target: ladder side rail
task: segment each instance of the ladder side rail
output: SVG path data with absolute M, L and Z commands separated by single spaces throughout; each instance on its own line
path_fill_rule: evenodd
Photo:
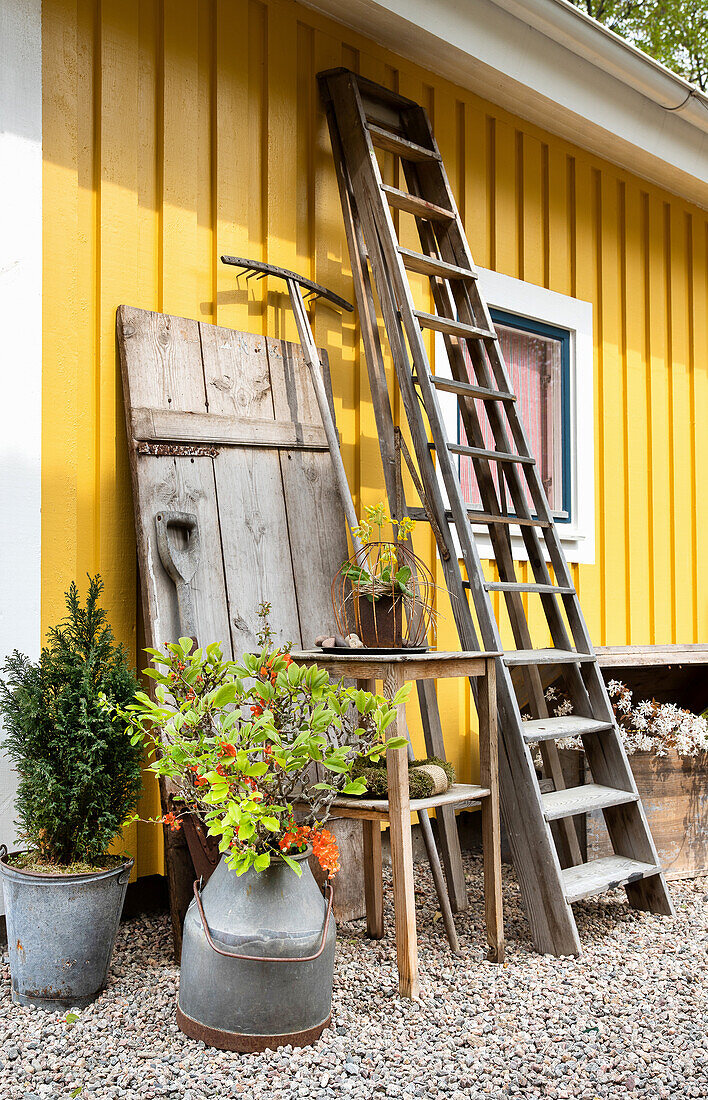
M 379 277 L 376 281 L 382 308 L 389 295 L 381 290 L 390 286 L 390 306 L 394 331 L 401 324 L 406 337 L 422 392 L 432 436 L 458 535 L 474 568 L 469 578 L 484 644 L 490 649 L 502 649 L 497 625 L 487 605 L 486 593 L 483 589 L 481 563 L 472 538 L 460 489 L 447 449 L 437 397 L 430 381 L 430 368 L 426 350 L 416 318 L 410 287 L 393 244 L 397 236 L 389 210 L 381 195 L 381 177 L 374 150 L 366 130 L 366 124 L 356 86 L 351 80 L 350 91 L 355 107 L 352 111 L 338 88 L 333 89 L 333 99 L 339 116 L 341 112 L 348 125 L 354 157 L 358 161 L 359 171 L 351 174 L 359 211 L 365 216 L 371 212 L 373 233 L 369 235 L 369 255 L 375 275 L 379 266 Z M 402 395 L 408 394 L 407 406 L 415 408 L 417 422 L 417 396 L 413 387 L 410 362 L 400 356 L 395 357 Z M 416 450 L 419 455 L 428 448 L 427 435 L 419 429 Z M 362 170 L 363 165 L 368 166 L 374 186 L 368 186 Z M 347 142 L 340 125 L 340 133 L 346 152 Z M 376 236 L 377 246 L 372 248 L 372 236 Z M 358 186 L 362 191 L 361 200 L 357 190 Z
M 554 941 L 559 952 L 561 942 L 572 955 L 580 949 L 577 928 L 564 895 L 560 865 L 543 812 L 538 785 L 530 779 L 534 774 L 528 747 L 519 736 L 506 739 L 503 769 L 507 774 L 508 832 L 516 841 L 517 869 L 537 945 Z M 345 155 L 355 163 L 351 178 L 359 211 L 370 232 L 366 234 L 370 260 L 383 309 L 390 294 L 388 307 L 397 323 L 396 302 L 400 309 L 413 358 L 433 408 L 437 409 L 437 400 L 430 383 L 427 356 L 413 313 L 410 288 L 397 265 L 397 253 L 393 253 L 394 229 L 381 190 L 379 167 L 368 137 L 355 83 L 348 78 L 349 101 L 339 80 L 331 88 Z M 464 550 L 474 565 L 471 584 L 484 644 L 489 648 L 501 648 L 497 625 L 480 581 L 481 568 L 457 482 L 446 449 L 439 456 L 450 503 Z M 507 667 L 498 659 L 502 728 L 518 728 L 521 718 Z M 401 392 L 409 414 L 413 410 L 412 428 L 418 424 L 419 410 L 408 363 L 394 356 Z M 427 435 L 419 429 L 414 441 L 421 465 L 428 450 Z M 439 452 L 445 441 L 439 434 L 439 409 L 436 424 L 431 422 L 431 431 L 437 432 Z M 512 783 L 523 784 L 525 797 L 518 801 Z M 471 615 L 462 616 L 458 609 L 455 618 L 472 628 Z M 373 188 L 364 177 L 363 165 L 367 165 L 373 178 Z M 517 813 L 523 809 L 523 833 L 519 835 Z M 507 771 L 506 752 L 516 758 Z M 393 286 L 389 285 L 387 263 L 395 281 Z M 539 905 L 539 889 L 548 899 Z M 377 217 L 381 220 L 382 232 L 378 236 Z M 395 322 L 388 335 L 398 331 Z
M 395 452 L 394 425 L 371 284 L 365 243 L 341 147 L 341 143 L 331 102 L 326 98 L 326 111 L 348 244 L 366 359 L 369 381 L 382 454 L 385 482 L 391 515 L 399 519 L 397 504 L 397 474 Z M 452 807 L 441 807 L 435 812 L 438 819 L 438 840 L 453 913 L 461 911 L 469 906 L 456 816 Z M 435 685 L 430 680 L 417 681 L 418 698 L 426 748 L 429 755 L 445 759 L 446 755 Z M 449 545 L 451 534 L 448 526 L 444 539 Z
M 438 162 L 430 175 L 438 175 L 435 198 L 455 211 L 459 251 L 451 250 L 452 227 L 443 232 L 425 228 L 420 241 L 423 247 L 431 247 L 430 239 L 425 234 L 426 230 L 435 235 L 441 255 L 449 261 L 473 267 L 472 259 L 442 162 Z M 570 666 L 566 671 L 572 700 L 577 713 L 592 716 L 597 713 L 597 703 L 601 701 L 600 714 L 609 712 L 608 721 L 614 721 L 603 683 L 600 694 L 595 688 L 590 694 L 586 680 L 576 666 Z M 467 341 L 474 365 L 482 364 L 482 374 L 477 370 L 477 380 L 491 389 L 492 381 L 484 355 L 485 348 L 498 359 L 498 369 L 495 373 L 498 387 L 509 393 L 511 384 L 498 344 L 489 349 L 487 341 Z M 550 554 L 558 583 L 574 587 L 557 535 L 545 494 L 541 487 L 543 507 L 540 514 L 553 525 L 544 534 L 558 547 L 558 553 Z M 550 582 L 550 577 L 536 528 L 521 527 L 521 531 L 536 580 Z M 567 631 L 553 596 L 542 600 L 555 645 L 561 648 L 570 648 Z M 587 630 L 577 632 L 577 617 L 583 618 L 576 595 L 563 599 L 577 649 L 593 651 Z M 522 483 L 514 466 L 501 470 L 500 477 L 506 475 L 518 514 L 529 515 Z M 492 325 L 491 317 L 477 287 L 474 283 L 471 288 L 464 288 L 468 293 L 477 295 L 487 324 Z M 419 191 L 418 167 L 409 169 L 409 186 Z M 513 420 L 518 420 L 516 409 L 505 409 L 513 432 Z M 598 752 L 594 743 L 588 746 L 592 757 L 596 757 Z M 597 768 L 607 779 L 612 768 Z M 626 790 L 626 769 L 619 769 Z M 467 379 L 466 364 L 459 380 Z M 504 449 L 511 449 L 506 441 Z M 523 450 L 529 451 L 527 442 Z M 425 135 L 415 134 L 419 139 Z
M 580 666 L 569 666 L 566 670 L 570 696 L 577 713 L 586 713 L 586 702 L 590 704 L 589 715 L 613 722 L 613 734 L 599 736 L 589 735 L 582 738 L 585 754 L 596 782 L 638 794 L 636 783 L 621 738 L 598 663 L 594 661 Z M 603 814 L 615 852 L 646 863 L 661 866 L 657 851 L 641 800 L 621 807 L 607 807 Z M 673 906 L 662 874 L 626 885 L 626 893 L 634 907 L 667 914 L 673 913 Z M 576 593 L 562 597 L 577 648 L 583 652 L 594 653 L 578 598 Z M 554 523 L 550 529 L 544 529 L 544 536 L 558 584 L 572 580 Z M 555 644 L 563 647 L 567 633 L 554 597 L 542 597 L 542 601 Z M 530 558 L 536 557 L 538 578 L 547 569 L 536 530 L 521 528 Z M 504 470 L 512 481 L 520 482 L 517 469 Z M 516 409 L 508 409 L 507 414 L 511 424 L 517 418 Z M 538 491 L 545 499 L 545 494 L 538 478 Z M 480 381 L 484 385 L 490 381 L 483 373 Z
M 580 672 L 594 714 L 613 723 L 614 735 L 609 737 L 584 737 L 583 744 L 593 775 L 598 782 L 613 786 L 620 780 L 624 789 L 636 792 L 636 785 L 616 723 L 607 691 L 597 661 L 581 666 Z M 661 865 L 643 807 L 640 801 L 631 805 L 605 810 L 604 815 L 615 851 L 646 862 Z M 572 578 L 536 467 L 525 469 L 537 514 L 551 520 L 551 525 L 542 531 L 557 581 L 560 585 L 574 587 Z M 436 201 L 449 204 L 457 216 L 448 229 L 449 238 L 458 237 L 451 261 L 473 267 L 473 262 L 442 159 L 425 169 L 434 180 L 434 167 L 443 186 L 436 194 Z M 663 874 L 626 885 L 627 896 L 635 907 L 666 913 L 674 912 Z M 577 595 L 563 598 L 569 624 L 579 652 L 595 653 Z M 421 107 L 404 112 L 410 123 L 406 128 L 412 139 L 423 142 L 427 139 L 433 149 L 438 150 L 426 112 Z M 497 341 L 484 341 L 485 346 L 498 388 L 508 390 L 510 379 Z M 514 408 L 506 411 L 517 447 L 528 450 L 526 434 Z M 466 288 L 487 324 L 492 324 L 488 308 L 476 285 Z M 538 540 L 537 530 L 530 528 L 532 538 L 526 541 L 527 528 L 520 528 L 526 543 Z M 478 379 L 482 385 L 492 383 L 488 376 L 486 380 Z M 566 632 L 559 615 L 557 620 Z M 473 309 L 475 321 L 480 322 Z
M 533 926 L 536 942 L 540 943 L 551 930 L 551 925 L 555 925 L 560 921 L 563 927 L 559 929 L 561 938 L 573 938 L 577 943 L 577 934 L 567 902 L 562 905 L 558 904 L 557 890 L 554 888 L 553 875 L 544 874 L 543 882 L 544 888 L 551 893 L 541 919 L 536 919 L 539 914 L 534 914 L 529 902 L 530 898 L 529 890 L 536 884 L 525 882 L 529 867 L 522 862 L 539 853 L 528 842 L 530 834 L 524 836 L 520 849 L 520 854 L 523 858 L 520 868 L 520 877 L 524 899 Z M 528 771 L 516 772 L 515 778 L 520 778 L 525 786 L 528 779 Z M 552 863 L 557 863 L 553 846 L 549 845 L 546 856 L 550 858 Z M 419 450 L 419 461 L 426 461 L 428 457 L 427 448 Z M 532 812 L 530 816 L 530 822 L 534 830 L 537 823 L 535 816 Z M 356 89 L 349 85 L 352 97 L 356 102 Z M 538 795 L 537 785 L 534 784 L 532 793 L 537 799 Z M 511 738 L 510 745 L 513 754 L 517 747 Z M 512 696 L 510 700 L 511 707 L 515 708 L 515 700 Z M 377 280 L 378 289 L 378 276 L 374 266 L 374 275 Z M 349 75 L 346 79 L 351 82 L 354 78 Z M 375 197 L 381 200 L 380 190 Z M 416 405 L 414 405 L 415 414 L 419 413 Z M 560 942 L 556 934 L 556 943 Z M 561 949 L 556 945 L 556 951 Z M 387 275 L 384 269 L 383 276 Z M 517 817 L 514 822 L 518 821 Z
M 333 106 L 327 90 L 327 74 L 319 74 L 318 81 L 328 125 L 350 259 L 368 375 L 379 439 L 385 485 L 390 506 L 395 508 L 397 475 L 396 468 L 394 425 L 378 327 L 376 309 L 367 260 L 367 251 L 347 169 Z M 400 519 L 392 510 L 391 515 Z
M 575 826 L 571 818 L 560 819 L 554 827 L 554 835 L 559 846 L 559 855 L 564 866 L 581 864 L 583 860 Z M 512 591 L 504 593 L 513 634 L 518 649 L 532 648 L 532 639 L 521 595 Z M 503 580 L 517 581 L 509 530 L 497 526 L 490 531 L 495 559 Z M 484 507 L 490 511 L 500 506 L 491 472 L 491 465 L 488 460 L 474 457 L 473 464 Z M 532 712 L 535 718 L 545 718 L 550 715 L 538 666 L 526 665 L 523 670 L 532 702 Z M 557 791 L 566 787 L 558 749 L 554 741 L 540 742 L 539 748 L 545 772 L 552 780 Z M 458 397 L 458 402 L 468 439 L 483 445 L 482 429 L 474 402 Z M 460 344 L 445 335 L 444 340 L 453 376 L 467 371 Z M 443 310 L 452 306 L 449 285 L 435 281 L 432 288 L 436 308 Z M 423 248 L 431 245 L 426 226 L 419 222 L 418 226 Z M 500 489 L 503 485 L 504 471 L 500 471 Z

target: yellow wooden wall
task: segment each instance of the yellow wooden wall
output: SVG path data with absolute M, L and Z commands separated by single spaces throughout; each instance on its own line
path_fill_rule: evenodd
M 702 503 L 708 492 L 707 256 L 708 224 L 704 212 L 514 117 L 289 0 L 44 0 L 43 611 L 45 628 L 62 613 L 62 592 L 72 578 L 100 569 L 115 631 L 134 651 L 136 610 L 134 534 L 114 330 L 116 306 L 126 303 L 248 330 L 297 338 L 284 298 L 260 282 L 238 290 L 233 272 L 217 262 L 222 252 L 246 255 L 295 269 L 351 299 L 352 284 L 328 139 L 313 76 L 320 70 L 344 64 L 421 102 L 428 107 L 478 263 L 595 303 L 597 564 L 574 569 L 578 587 L 596 644 L 708 641 L 708 587 L 703 577 L 708 548 Z M 356 321 L 316 304 L 312 312 L 318 342 L 329 350 L 345 460 L 357 503 L 373 503 L 383 495 L 377 441 Z M 464 779 L 475 766 L 466 686 L 447 684 L 441 695 L 451 754 Z M 143 826 L 127 841 L 138 848 L 141 874 L 160 869 L 157 831 Z M 451 621 L 441 596 L 440 642 L 455 644 Z M 428 531 L 416 532 L 416 548 L 432 562 L 434 549 Z M 423 302 L 430 291 L 421 277 L 417 286 Z

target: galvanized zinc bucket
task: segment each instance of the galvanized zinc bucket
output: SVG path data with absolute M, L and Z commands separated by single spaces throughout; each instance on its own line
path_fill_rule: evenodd
M 7 863 L 7 847 L 0 847 L 0 872 L 2 876 L 11 972 L 12 1000 L 17 1003 L 58 1011 L 91 1003 L 105 986 L 128 881 L 134 860 L 130 859 L 110 870 L 85 874 L 53 875 L 31 872 Z
M 177 1017 L 178 1026 L 187 1035 L 220 1049 L 244 1052 L 259 1051 L 284 1045 L 303 1046 L 316 1041 L 330 1021 L 336 929 L 332 911 L 332 887 L 329 883 L 326 904 L 308 866 L 308 852 L 296 857 L 302 868 L 301 878 L 279 858 L 261 873 L 250 870 L 239 878 L 222 859 L 202 892 L 195 882 L 195 895 L 185 916 Z

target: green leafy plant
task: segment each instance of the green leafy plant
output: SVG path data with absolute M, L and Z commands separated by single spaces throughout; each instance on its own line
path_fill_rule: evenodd
M 415 595 L 410 587 L 412 568 L 402 559 L 397 542 L 383 540 L 382 533 L 386 525 L 398 526 L 398 537 L 405 540 L 415 527 L 415 522 L 405 516 L 400 522 L 389 518 L 384 503 L 380 502 L 377 506 L 366 506 L 366 517 L 352 533 L 367 544 L 367 553 L 362 556 L 362 561 L 350 560 L 342 567 L 341 572 L 364 597 L 373 602 L 385 595 L 390 597 L 403 596 L 412 601 Z M 378 536 L 374 540 L 374 528 Z
M 0 710 L 5 730 L 4 747 L 20 775 L 16 806 L 19 835 L 41 862 L 62 866 L 99 863 L 136 805 L 141 786 L 141 746 L 132 743 L 123 722 L 106 708 L 106 700 L 112 707 L 128 705 L 138 684 L 128 665 L 125 650 L 116 644 L 104 610 L 98 604 L 104 585 L 99 576 L 91 578 L 84 608 L 74 582 L 65 595 L 67 615 L 61 624 L 48 630 L 48 641 L 36 663 L 16 651 L 6 661 L 0 686 Z
M 408 695 L 408 686 L 390 702 L 368 692 L 330 682 L 328 673 L 315 665 L 297 666 L 286 651 L 272 648 L 268 629 L 259 634 L 266 642 L 259 654 L 245 654 L 239 663 L 225 660 L 218 642 L 196 650 L 188 637 L 159 651 L 151 648 L 152 667 L 144 673 L 155 681 L 154 699 L 141 691 L 124 711 L 135 746 L 146 744 L 153 758 L 149 768 L 172 781 L 178 810 L 157 819 L 177 829 L 185 813 L 195 813 L 212 836 L 218 837 L 229 866 L 240 875 L 252 867 L 261 872 L 280 856 L 299 874 L 301 868 L 292 857 L 309 843 L 329 874 L 339 869 L 335 841 L 323 827 L 336 794 L 364 794 L 365 780 L 352 778 L 353 763 L 361 758 L 376 762 L 388 747 L 404 747 L 405 738 L 386 740 L 384 734 L 395 718 L 395 709 Z

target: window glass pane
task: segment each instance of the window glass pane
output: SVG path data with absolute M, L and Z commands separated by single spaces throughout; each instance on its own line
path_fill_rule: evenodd
M 563 345 L 562 339 L 538 334 L 505 324 L 497 324 L 496 328 L 514 392 L 517 397 L 517 410 L 526 431 L 531 451 L 536 459 L 551 508 L 556 513 L 563 513 L 563 413 L 562 390 Z M 460 460 L 460 470 L 464 499 L 476 508 L 482 505 L 471 458 L 462 456 Z M 481 400 L 476 405 L 486 447 L 493 449 L 496 444 Z M 499 463 L 492 463 L 494 479 L 498 489 Z M 471 362 L 467 359 L 470 381 L 476 382 Z M 461 420 L 459 428 L 461 442 L 467 442 Z M 507 492 L 507 509 L 513 510 Z M 530 494 L 525 494 L 530 504 Z

